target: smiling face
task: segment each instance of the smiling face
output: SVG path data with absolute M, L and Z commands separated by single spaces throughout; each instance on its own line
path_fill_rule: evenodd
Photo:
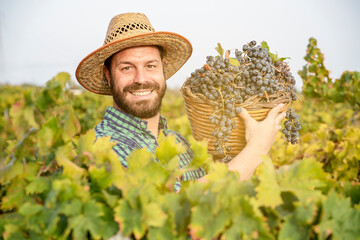
M 154 46 L 144 46 L 125 49 L 113 55 L 111 61 L 110 69 L 104 68 L 105 75 L 112 90 L 113 98 L 116 108 L 140 118 L 145 119 L 151 118 L 160 113 L 161 102 L 166 90 L 166 84 L 163 71 L 163 67 L 159 49 Z

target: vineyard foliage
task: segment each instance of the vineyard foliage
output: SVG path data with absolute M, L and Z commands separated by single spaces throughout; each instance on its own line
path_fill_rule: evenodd
M 320 239 L 360 239 L 360 194 L 359 171 L 360 155 L 359 72 L 345 72 L 339 79 L 333 80 L 324 65 L 324 58 L 314 39 L 310 39 L 305 59 L 307 63 L 299 73 L 303 81 L 302 98 L 291 106 L 299 113 L 302 124 L 299 144 L 290 145 L 280 133 L 269 155 L 249 181 L 239 181 L 239 173 L 229 172 L 225 164 L 213 162 L 207 151 L 207 142 L 197 142 L 192 137 L 181 94 L 178 90 L 168 90 L 162 105 L 162 114 L 167 117 L 170 129 L 177 131 L 190 140 L 194 155 L 193 164 L 186 169 L 178 169 L 178 153 L 184 152 L 184 147 L 176 143 L 174 138 L 159 136 L 159 146 L 154 155 L 143 149 L 134 152 L 128 157 L 129 169 L 122 168 L 117 156 L 111 149 L 115 143 L 104 137 L 95 141 L 94 127 L 102 118 L 107 106 L 112 105 L 112 98 L 85 92 L 77 96 L 70 88 L 72 84 L 68 73 L 59 73 L 42 88 L 27 86 L 0 86 L 0 131 L 0 239 L 107 239 L 117 234 L 136 239 L 186 239 L 189 235 L 194 239 Z M 180 192 L 174 192 L 173 185 L 182 172 L 201 165 L 208 171 L 208 182 L 183 182 Z

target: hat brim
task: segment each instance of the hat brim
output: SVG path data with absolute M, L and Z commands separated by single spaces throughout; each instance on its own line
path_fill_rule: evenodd
M 113 54 L 127 48 L 139 46 L 149 46 L 153 45 L 162 46 L 164 50 L 163 55 L 163 60 L 164 76 L 166 80 L 172 76 L 182 67 L 192 54 L 192 47 L 190 42 L 182 36 L 175 33 L 167 32 L 152 32 L 131 37 L 115 41 L 107 44 L 99 48 L 91 53 L 81 61 L 76 70 L 76 77 L 78 81 L 85 89 L 98 94 L 111 95 L 111 90 L 108 84 L 103 71 L 104 61 Z

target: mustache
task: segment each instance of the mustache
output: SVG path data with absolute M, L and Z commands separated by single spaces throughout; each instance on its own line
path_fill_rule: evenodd
M 123 92 L 130 92 L 135 90 L 150 89 L 154 90 L 158 90 L 160 89 L 160 85 L 158 83 L 150 82 L 147 82 L 143 83 L 134 83 L 125 87 L 124 86 Z

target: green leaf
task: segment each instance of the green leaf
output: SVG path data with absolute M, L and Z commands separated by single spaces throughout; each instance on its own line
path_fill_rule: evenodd
M 80 133 L 81 129 L 80 123 L 76 116 L 72 107 L 69 107 L 69 112 L 67 117 L 66 117 L 62 136 L 65 142 L 66 142 L 72 138 L 77 134 Z
M 171 159 L 172 159 L 179 154 L 185 153 L 186 149 L 184 145 L 176 142 L 176 136 L 174 135 L 169 135 L 165 137 L 163 133 L 161 132 L 158 138 L 158 141 L 159 147 L 157 147 L 155 152 L 156 156 L 160 163 L 162 163 L 164 167 L 170 170 L 173 170 L 178 168 L 178 161 L 175 166 L 174 164 L 169 165 Z
M 261 44 L 261 45 L 263 49 L 267 49 L 269 53 L 270 51 L 270 49 L 266 41 L 262 41 Z
M 63 202 L 65 203 L 61 205 L 61 213 L 65 214 L 67 216 L 76 216 L 81 214 L 82 212 L 82 203 L 80 200 L 80 199 L 75 198 L 67 202 Z
M 203 166 L 207 163 L 211 161 L 210 158 L 210 156 L 208 152 L 207 143 L 206 141 L 197 141 L 193 138 L 192 137 L 189 139 L 190 143 L 190 147 L 193 152 L 193 158 L 191 162 L 186 168 L 187 169 L 198 169 L 198 168 Z
M 230 222 L 230 217 L 229 213 L 225 210 L 220 210 L 217 214 L 213 215 L 211 210 L 207 204 L 201 204 L 196 207 L 192 209 L 192 216 L 190 226 L 190 232 L 192 237 L 198 237 L 206 239 L 212 239 L 217 237 L 226 227 Z
M 224 57 L 224 52 L 225 52 L 220 43 L 217 43 L 217 47 L 215 47 L 216 51 L 218 52 L 221 57 Z
M 37 135 L 37 145 L 39 149 L 42 154 L 45 154 L 51 151 L 50 149 L 61 143 L 61 136 L 62 130 L 60 126 L 59 125 L 57 118 L 53 117 L 52 117 L 44 124 L 42 126 L 40 130 Z
M 309 239 L 309 234 L 311 227 L 309 226 L 300 224 L 294 215 L 289 215 L 291 216 L 287 217 L 280 230 L 278 239 L 281 240 L 298 240 Z
M 79 150 L 79 154 L 83 154 L 88 152 L 92 152 L 92 151 L 94 148 L 94 141 L 97 140 L 103 139 L 105 138 L 108 142 L 110 139 L 110 137 L 106 138 L 107 137 L 96 139 L 96 138 L 94 129 L 91 129 L 84 134 L 80 136 L 78 147 Z
M 77 180 L 81 179 L 86 174 L 85 169 L 82 168 L 75 164 L 72 160 L 75 158 L 76 154 L 70 141 L 69 143 L 58 148 L 55 153 L 57 162 L 57 163 L 64 168 L 63 174 Z
M 168 240 L 177 239 L 187 239 L 187 235 L 183 233 L 182 234 L 180 233 L 175 237 L 173 232 L 171 230 L 171 225 L 169 221 L 166 221 L 163 227 L 158 228 L 152 227 L 149 228 L 149 231 L 147 235 L 149 237 L 146 239 L 164 239 Z
M 101 217 L 103 216 L 103 212 L 100 204 L 94 200 L 90 200 L 84 203 L 83 208 L 82 214 L 73 216 L 69 218 L 69 225 L 67 229 L 67 233 L 73 230 L 73 235 L 74 239 L 86 239 L 88 231 L 92 237 L 98 239 L 102 236 L 102 231 L 101 227 L 103 223 L 102 222 Z
M 162 210 L 160 205 L 154 202 L 151 202 L 151 203 L 144 205 L 144 219 L 147 225 L 153 227 L 162 227 L 164 224 L 167 218 L 168 217 L 166 213 Z
M 5 230 L 3 235 L 5 240 L 25 240 L 28 239 L 24 237 L 21 232 L 19 228 L 20 228 L 19 226 L 12 224 L 6 224 L 4 227 Z
M 313 201 L 308 203 L 300 203 L 293 213 L 287 216 L 279 232 L 279 240 L 293 239 L 296 240 L 309 239 L 310 235 L 310 231 L 312 230 L 314 224 L 312 223 L 317 215 L 318 207 Z
M 142 220 L 142 213 L 139 209 L 135 209 L 131 208 L 131 207 L 126 200 L 123 199 L 119 201 L 119 205 L 115 208 L 115 219 L 120 225 L 120 230 L 123 234 L 127 236 L 133 233 L 137 239 L 138 239 L 144 236 L 146 230 L 146 226 L 144 222 Z
M 120 198 L 120 196 L 106 192 L 108 191 L 103 189 L 102 191 L 101 191 L 105 199 L 107 204 L 112 208 L 116 208 L 114 207 L 116 206 L 118 201 Z
M 54 78 L 55 81 L 60 83 L 62 88 L 65 88 L 67 82 L 68 83 L 70 81 L 71 77 L 69 73 L 65 72 L 61 72 L 57 74 Z
M 264 157 L 264 161 L 260 167 L 260 171 L 259 178 L 260 182 L 259 184 L 255 189 L 257 193 L 257 195 L 258 203 L 263 206 L 275 207 L 283 203 L 282 199 L 281 198 L 281 190 L 279 185 L 276 179 L 275 170 L 272 161 L 269 157 Z
M 15 162 L 12 166 L 3 173 L 1 171 L 0 182 L 5 184 L 10 182 L 11 180 L 20 175 L 24 174 L 24 166 L 23 164 L 19 162 Z
M 167 210 L 169 217 L 170 220 L 171 218 L 171 222 L 175 223 L 175 228 L 177 233 L 184 232 L 186 231 L 191 212 L 190 211 L 190 206 L 191 208 L 190 202 L 186 199 L 185 199 L 183 195 L 179 194 L 166 194 L 165 198 L 166 200 L 166 205 L 169 210 L 168 212 Z
M 29 217 L 36 214 L 41 211 L 41 210 L 43 207 L 42 205 L 36 204 L 32 204 L 29 202 L 25 202 L 19 209 L 19 213 L 24 216 L 27 217 Z
M 300 200 L 304 200 L 310 197 L 317 199 L 321 194 L 320 188 L 325 187 L 327 179 L 327 175 L 322 168 L 322 165 L 315 158 L 309 157 L 311 158 L 306 158 L 301 161 L 297 161 L 290 165 L 282 166 L 278 171 L 278 176 L 277 174 L 279 184 L 282 191 L 289 191 L 295 194 Z
M 9 210 L 19 208 L 27 199 L 27 197 L 25 193 L 25 188 L 27 184 L 27 182 L 23 179 L 19 179 L 15 181 L 12 181 L 6 190 L 7 190 L 6 195 L 2 198 L 1 209 L 5 210 Z
M 231 212 L 232 218 L 232 224 L 224 231 L 223 236 L 227 239 L 254 239 L 269 240 L 274 238 L 269 234 L 268 226 L 265 223 L 264 219 L 258 209 L 257 205 L 254 200 L 249 199 L 246 195 L 243 197 L 239 197 L 234 200 Z
M 320 239 L 325 239 L 330 232 L 334 239 L 357 239 L 360 235 L 360 210 L 352 207 L 348 198 L 344 198 L 335 193 L 335 191 L 331 191 L 326 199 L 323 204 L 323 213 L 321 219 L 319 231 L 319 235 Z
M 106 170 L 105 166 L 99 167 L 94 166 L 90 166 L 89 171 L 91 180 L 94 184 L 96 183 L 100 188 L 104 189 L 111 186 L 112 184 L 112 174 L 108 171 Z
M 26 188 L 26 194 L 30 195 L 28 194 L 42 193 L 48 190 L 49 190 L 50 184 L 49 178 L 47 177 L 40 177 L 42 176 L 35 178 Z
M 35 110 L 34 106 L 30 106 L 32 107 L 25 107 L 24 112 L 24 117 L 25 119 L 28 123 L 30 127 L 39 128 L 39 126 L 36 121 L 35 119 L 35 115 L 34 110 Z

